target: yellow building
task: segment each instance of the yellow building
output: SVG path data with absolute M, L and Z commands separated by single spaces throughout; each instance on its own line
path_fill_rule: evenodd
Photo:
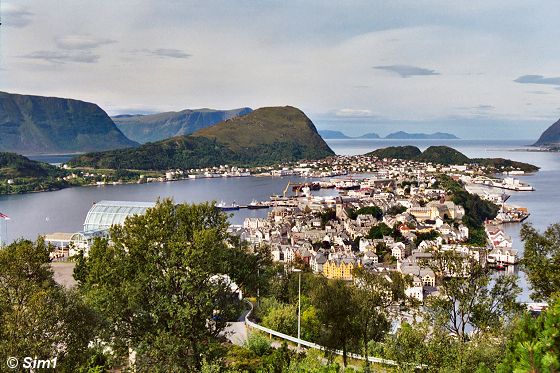
M 346 258 L 344 259 L 338 259 L 328 260 L 323 266 L 323 275 L 330 279 L 340 279 L 349 281 L 353 281 L 353 270 L 360 265 L 355 259 Z

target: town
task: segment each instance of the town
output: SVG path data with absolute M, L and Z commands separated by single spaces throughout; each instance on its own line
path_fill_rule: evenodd
M 379 273 L 396 271 L 413 278 L 405 293 L 421 302 L 429 294 L 437 293 L 439 280 L 428 264 L 433 251 L 454 251 L 468 258 L 473 258 L 482 265 L 512 272 L 519 259 L 510 239 L 501 228 L 501 223 L 523 221 L 529 214 L 525 208 L 506 205 L 508 195 L 477 183 L 491 171 L 480 166 L 454 165 L 441 165 L 394 159 L 380 159 L 369 156 L 339 156 L 323 160 L 249 169 L 224 166 L 205 169 L 167 172 L 165 179 L 216 177 L 277 176 L 279 183 L 287 182 L 281 194 L 272 195 L 268 201 L 256 201 L 244 206 L 219 202 L 216 207 L 227 211 L 248 208 L 268 209 L 266 216 L 246 218 L 242 225 L 231 225 L 228 231 L 253 246 L 267 245 L 274 260 L 290 268 L 297 262 L 328 278 L 354 281 L 353 270 L 359 267 Z M 107 236 L 111 225 L 124 223 L 127 216 L 142 213 L 156 204 L 149 202 L 102 201 L 95 204 L 87 215 L 83 232 L 46 234 L 45 240 L 60 248 L 51 254 L 60 259 L 77 254 L 78 249 L 87 251 L 95 238 Z M 477 227 L 462 223 L 466 213 L 464 206 L 455 203 L 446 182 L 465 186 L 465 190 L 497 207 L 496 218 Z M 295 183 L 287 180 L 289 176 L 309 177 L 309 182 Z M 332 194 L 319 196 L 313 193 L 320 189 L 332 189 Z M 482 232 L 483 238 L 472 238 Z

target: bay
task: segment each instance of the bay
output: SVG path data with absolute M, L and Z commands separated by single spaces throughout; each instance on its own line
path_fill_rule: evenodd
M 135 185 L 115 185 L 71 188 L 58 191 L 20 195 L 0 196 L 0 211 L 11 218 L 8 224 L 8 242 L 21 238 L 34 239 L 40 234 L 56 232 L 73 232 L 80 231 L 88 210 L 95 201 L 106 200 L 154 201 L 160 198 L 172 198 L 177 202 L 223 201 L 230 203 L 234 201 L 240 204 L 248 204 L 253 200 L 267 200 L 271 194 L 281 194 L 288 181 L 298 182 L 307 180 L 296 177 L 245 177 L 243 178 L 224 178 L 202 179 Z M 560 153 L 524 151 L 533 140 L 421 140 L 352 139 L 348 140 L 327 140 L 328 143 L 337 154 L 346 155 L 363 154 L 370 151 L 389 146 L 414 145 L 423 150 L 432 145 L 445 145 L 453 147 L 471 158 L 480 157 L 496 158 L 501 157 L 534 164 L 542 168 L 534 175 L 520 177 L 523 181 L 532 185 L 536 190 L 532 192 L 507 192 L 511 194 L 508 203 L 529 208 L 530 216 L 526 222 L 532 224 L 541 231 L 551 224 L 560 221 Z M 266 216 L 267 210 L 241 210 L 233 213 L 230 221 L 234 224 L 241 224 L 246 217 L 255 216 Z M 507 224 L 504 230 L 512 236 L 514 247 L 523 253 L 523 246 L 519 236 L 520 224 Z M 32 157 L 38 160 L 59 163 L 67 160 L 69 155 Z M 520 273 L 521 281 L 524 291 L 522 299 L 528 299 L 527 285 L 524 276 Z M 330 190 L 323 190 L 314 193 L 321 195 L 329 195 L 337 192 Z

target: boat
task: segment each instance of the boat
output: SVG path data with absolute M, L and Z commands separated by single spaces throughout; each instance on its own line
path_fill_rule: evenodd
M 263 202 L 259 202 L 255 200 L 253 200 L 249 205 L 248 203 L 247 208 L 250 209 L 262 209 L 269 208 L 269 205 Z
M 222 201 L 215 206 L 223 211 L 238 210 L 240 209 L 240 207 L 235 201 L 230 205 L 226 205 L 225 202 Z

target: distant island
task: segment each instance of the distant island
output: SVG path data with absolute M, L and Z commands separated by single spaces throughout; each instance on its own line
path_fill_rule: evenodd
M 208 127 L 223 121 L 248 114 L 253 110 L 246 107 L 242 108 L 229 110 L 197 109 L 194 110 L 188 109 L 176 112 L 168 112 L 146 115 L 140 115 L 128 114 L 113 116 L 112 119 L 116 125 L 128 138 L 141 144 L 145 143 L 158 141 L 173 137 L 192 134 L 198 130 Z
M 434 133 L 430 134 L 420 133 L 408 133 L 403 131 L 399 131 L 387 135 L 383 139 L 458 139 L 460 138 L 452 134 L 439 132 Z M 382 139 L 378 134 L 374 133 L 367 133 L 363 135 L 359 136 L 352 137 L 347 135 L 340 131 L 330 130 L 320 130 L 319 133 L 324 139 Z
M 0 152 L 13 152 L 21 154 L 58 154 L 105 150 L 129 147 L 139 145 L 129 139 L 119 130 L 105 111 L 95 104 L 72 99 L 26 95 L 15 94 L 0 92 Z
M 553 150 L 557 150 L 560 146 L 560 120 L 559 120 L 553 124 L 543 132 L 539 139 L 532 146 L 538 146 L 552 149 Z
M 330 130 L 320 130 L 319 133 L 323 139 L 377 139 L 381 137 L 378 134 L 374 133 L 367 133 L 363 135 L 355 137 L 352 137 L 347 135 L 340 131 Z
M 310 119 L 300 110 L 292 106 L 260 108 L 244 116 L 239 116 L 200 130 L 188 136 L 180 136 L 131 148 L 84 154 L 69 161 L 70 166 L 117 169 L 152 170 L 183 169 L 210 167 L 227 164 L 248 166 L 269 165 L 305 159 L 319 159 L 334 155 L 334 153 L 321 137 Z
M 434 133 L 430 134 L 420 133 L 409 133 L 402 131 L 398 131 L 385 136 L 385 139 L 458 139 L 460 138 L 452 134 L 439 132 Z
M 453 165 L 476 164 L 493 169 L 496 172 L 504 172 L 508 171 L 519 170 L 530 173 L 538 171 L 539 167 L 527 163 L 519 162 L 502 158 L 470 158 L 458 151 L 450 147 L 444 146 L 430 146 L 423 152 L 418 148 L 414 146 L 395 146 L 383 148 L 367 153 L 368 156 L 374 156 L 382 159 L 387 158 L 407 160 L 413 160 L 421 162 L 448 165 Z

